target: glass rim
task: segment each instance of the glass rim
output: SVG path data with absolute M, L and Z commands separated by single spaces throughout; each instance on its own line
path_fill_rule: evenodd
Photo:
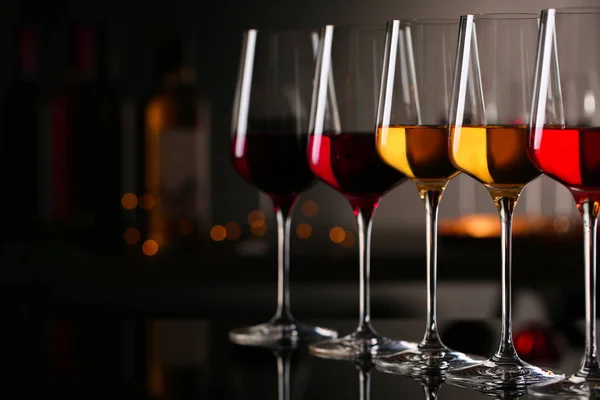
M 346 24 L 326 24 L 317 29 L 322 30 L 332 26 L 335 30 L 340 29 L 345 30 L 368 31 L 375 31 L 379 30 L 386 31 L 386 22 L 379 24 L 354 24 L 350 23 Z
M 475 20 L 487 19 L 488 20 L 509 20 L 514 19 L 512 20 L 525 19 L 538 19 L 540 15 L 537 13 L 527 13 L 489 13 L 469 14 L 461 16 L 465 17 L 469 15 L 473 16 Z
M 320 27 L 309 27 L 305 28 L 299 27 L 277 28 L 268 28 L 252 27 L 242 29 L 242 33 L 245 34 L 249 33 L 250 31 L 254 31 L 258 34 L 262 33 L 273 34 L 298 34 L 315 33 L 319 33 L 321 29 Z
M 406 19 L 394 19 L 387 22 L 399 21 L 401 23 L 405 23 L 417 25 L 451 25 L 456 24 L 457 26 L 460 22 L 460 18 L 410 18 Z
M 570 7 L 551 8 L 543 10 L 543 12 L 547 12 L 550 10 L 554 10 L 556 14 L 570 14 L 581 15 L 592 14 L 590 15 L 596 14 L 600 14 L 600 6 L 574 6 Z

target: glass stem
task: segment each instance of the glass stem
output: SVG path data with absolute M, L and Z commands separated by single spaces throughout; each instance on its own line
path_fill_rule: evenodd
M 280 322 L 293 322 L 293 318 L 290 307 L 290 287 L 289 278 L 290 256 L 290 237 L 292 204 L 288 207 L 283 208 L 279 206 L 275 210 L 277 222 L 278 242 L 278 281 L 277 304 L 277 310 L 274 319 Z
M 512 223 L 514 210 L 518 199 L 518 194 L 514 196 L 503 196 L 495 197 L 494 200 L 499 211 L 501 226 L 502 268 L 502 327 L 499 347 L 494 357 L 496 361 L 505 360 L 520 360 L 514 347 L 512 336 L 512 296 L 511 292 L 512 286 Z
M 371 373 L 369 368 L 359 368 L 359 400 L 369 400 L 370 396 Z
M 358 328 L 358 332 L 363 333 L 373 333 L 374 330 L 371 324 L 370 291 L 370 258 L 371 244 L 372 218 L 375 210 L 374 206 L 373 208 L 356 207 L 354 211 L 357 221 L 358 229 L 360 281 L 359 291 L 360 299 L 360 316 Z
M 577 374 L 581 376 L 600 375 L 600 368 L 597 356 L 596 321 L 596 250 L 597 228 L 598 203 L 588 199 L 580 203 L 579 209 L 583 217 L 584 231 L 585 292 L 586 304 L 586 320 L 585 353 L 581 368 Z
M 419 346 L 420 348 L 433 349 L 441 349 L 445 347 L 441 342 L 437 329 L 436 308 L 436 293 L 437 271 L 437 229 L 438 207 L 443 193 L 443 189 L 438 190 L 425 190 L 421 191 L 421 196 L 425 202 L 426 214 L 427 255 L 427 312 L 426 331 L 423 339 Z
M 290 400 L 290 358 L 289 354 L 276 354 L 277 360 L 278 382 L 278 400 Z

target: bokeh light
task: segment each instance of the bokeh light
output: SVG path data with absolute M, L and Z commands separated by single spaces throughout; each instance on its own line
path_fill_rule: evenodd
M 158 244 L 155 240 L 149 239 L 144 242 L 142 246 L 142 250 L 144 254 L 148 256 L 152 256 L 156 254 L 157 253 L 159 248 Z
M 305 223 L 301 223 L 297 225 L 296 230 L 296 235 L 301 239 L 307 239 L 311 237 L 312 233 L 312 228 L 309 224 Z
M 258 228 L 264 225 L 265 223 L 265 215 L 263 211 L 261 210 L 256 209 L 249 212 L 248 217 L 248 224 L 253 228 Z
M 338 244 L 343 242 L 346 236 L 346 233 L 344 229 L 340 227 L 335 227 L 330 230 L 329 235 L 330 240 L 335 243 L 339 243 Z
M 256 227 L 251 227 L 251 231 L 252 235 L 259 237 L 264 236 L 266 233 L 267 229 L 266 224 L 263 224 L 263 225 Z
M 143 195 L 142 195 L 139 200 L 140 207 L 145 210 L 150 210 L 154 207 L 156 202 L 154 198 L 151 194 L 147 193 Z
M 306 217 L 310 218 L 315 217 L 318 213 L 319 207 L 317 203 L 315 201 L 311 200 L 306 200 L 302 205 L 301 209 L 301 213 Z
M 136 195 L 132 193 L 127 193 L 123 195 L 121 200 L 121 204 L 124 209 L 131 210 L 138 206 L 138 199 Z
M 221 241 L 225 239 L 227 235 L 227 232 L 225 227 L 221 225 L 216 225 L 211 228 L 210 235 L 211 239 L 215 241 Z

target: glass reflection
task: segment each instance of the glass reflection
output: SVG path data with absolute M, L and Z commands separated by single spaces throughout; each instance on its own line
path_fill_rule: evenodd
M 291 361 L 293 356 L 298 352 L 306 352 L 306 345 L 290 344 L 285 344 L 283 345 L 262 346 L 244 345 L 238 345 L 241 347 L 249 348 L 253 347 L 267 351 L 270 351 L 276 359 L 277 371 L 277 400 L 290 400 L 291 398 L 290 392 L 291 392 L 290 378 L 291 370 Z M 256 367 L 255 362 L 253 362 L 253 369 Z
M 359 375 L 359 400 L 370 400 L 371 376 L 371 371 L 374 365 L 371 357 L 368 357 L 355 360 L 355 365 L 358 371 Z
M 284 348 L 273 351 L 277 361 L 278 390 L 278 400 L 290 400 L 290 363 L 292 354 L 294 349 L 292 348 Z
M 438 396 L 438 392 L 444 381 L 444 374 L 436 374 L 428 375 L 421 374 L 410 377 L 421 384 L 423 388 L 425 396 L 425 400 L 436 400 Z
M 516 400 L 520 398 L 525 394 L 526 390 L 525 388 L 516 388 L 510 389 L 506 389 L 484 390 L 480 392 L 485 394 L 489 397 L 493 399 L 504 400 Z

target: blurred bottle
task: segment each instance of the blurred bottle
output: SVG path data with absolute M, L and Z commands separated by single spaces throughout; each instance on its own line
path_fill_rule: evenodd
M 99 255 L 112 256 L 123 250 L 125 222 L 121 204 L 122 198 L 121 166 L 122 162 L 122 131 L 126 125 L 123 120 L 124 103 L 121 94 L 121 79 L 119 53 L 115 44 L 119 39 L 115 30 L 104 23 L 96 26 L 82 25 L 71 27 L 60 35 L 66 62 L 61 88 L 49 101 L 47 143 L 41 155 L 47 166 L 45 193 L 42 207 L 55 229 L 68 228 L 68 242 Z
M 148 257 L 185 243 L 193 243 L 198 246 L 198 234 L 208 232 L 210 195 L 209 190 L 210 167 L 209 156 L 209 114 L 207 102 L 202 98 L 197 87 L 195 57 L 196 52 L 195 37 L 191 34 L 184 35 L 178 34 L 161 42 L 156 53 L 157 88 L 147 103 L 145 110 L 145 182 L 146 192 L 141 199 L 140 206 L 147 211 L 147 233 L 141 249 Z
M 113 254 L 124 246 L 123 239 L 123 227 L 121 207 L 120 168 L 121 157 L 120 150 L 122 129 L 121 112 L 121 97 L 117 56 L 115 52 L 115 30 L 105 24 L 94 27 L 78 27 L 75 31 L 73 47 L 79 96 L 75 121 L 76 166 L 75 170 L 76 192 L 76 201 L 75 216 L 78 227 L 82 229 L 87 246 L 99 253 L 107 255 Z
M 39 123 L 40 92 L 38 78 L 38 29 L 33 24 L 20 27 L 15 36 L 15 53 L 10 83 L 0 104 L 0 132 L 1 186 L 0 205 L 3 228 L 11 238 L 31 235 L 34 231 L 32 224 L 36 221 L 38 189 L 37 142 Z
M 57 62 L 62 73 L 58 83 L 58 88 L 53 90 L 46 108 L 46 131 L 44 137 L 44 145 L 40 152 L 40 158 L 47 172 L 43 178 L 46 182 L 41 193 L 42 203 L 40 208 L 53 229 L 61 229 L 65 226 L 76 222 L 78 197 L 77 182 L 82 173 L 77 171 L 78 150 L 82 148 L 81 138 L 77 135 L 80 122 L 89 118 L 89 89 L 86 87 L 93 77 L 93 49 L 87 49 L 92 35 L 88 29 L 80 28 L 72 28 L 58 32 L 52 44 L 56 51 Z
M 85 111 L 87 100 L 85 84 L 85 78 L 91 79 L 91 64 L 90 53 L 84 46 L 87 34 L 83 29 L 75 28 L 60 32 L 57 36 L 54 45 L 60 53 L 56 57 L 63 56 L 62 75 L 59 85 L 59 89 L 52 95 L 48 105 L 48 138 L 45 150 L 46 154 L 40 157 L 47 163 L 48 172 L 46 178 L 48 180 L 43 197 L 46 200 L 44 206 L 48 220 L 52 223 L 53 229 L 74 222 L 77 207 L 76 172 L 76 152 L 78 145 L 76 132 L 78 121 L 88 116 Z

